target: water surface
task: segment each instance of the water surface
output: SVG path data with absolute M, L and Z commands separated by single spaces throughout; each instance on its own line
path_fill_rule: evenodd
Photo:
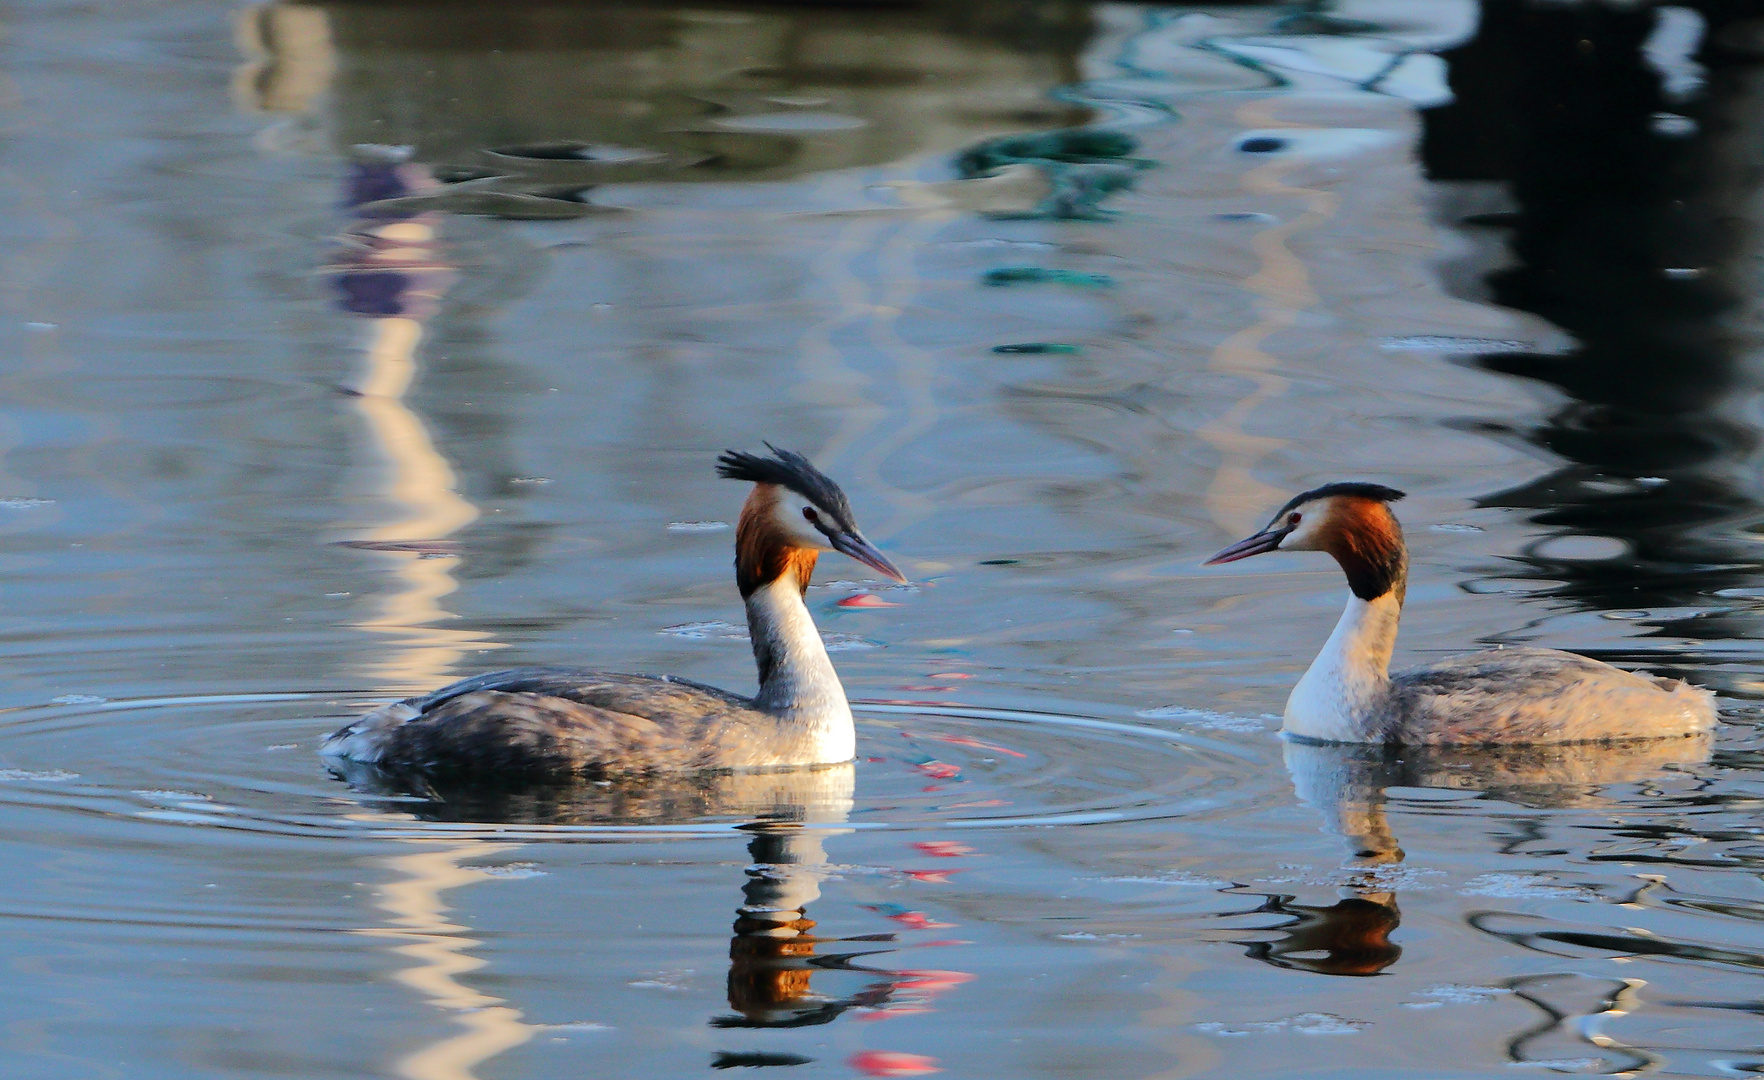
M 1760 38 L 1740 5 L 1630 7 L 1457 0 L 1209 7 L 999 1 L 910 7 L 157 2 L 125 5 L 22 3 L 5 8 L 0 411 L 0 649 L 4 1071 L 8 1077 L 654 1077 L 769 1067 L 804 1076 L 1477 1078 L 1527 1072 L 1736 1076 L 1764 1070 L 1753 1028 L 1763 987 L 1758 668 L 1756 289 Z M 498 664 L 579 664 L 752 685 L 728 553 L 740 491 L 712 475 L 714 453 L 769 441 L 808 452 L 845 485 L 865 526 L 916 581 L 891 589 L 829 556 L 810 600 L 862 719 L 854 768 L 713 785 L 403 795 L 342 783 L 312 753 L 317 737 L 368 706 Z M 1411 661 L 1485 642 L 1566 647 L 1719 688 L 1729 719 L 1711 745 L 1406 757 L 1282 744 L 1275 716 L 1343 602 L 1338 571 L 1300 556 L 1203 571 L 1197 564 L 1302 487 L 1347 477 L 1399 486 L 1414 562 L 1401 655 Z

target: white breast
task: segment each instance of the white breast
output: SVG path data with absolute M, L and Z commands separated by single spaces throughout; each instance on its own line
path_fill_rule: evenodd
M 1368 602 L 1352 595 L 1332 635 L 1290 695 L 1285 708 L 1283 731 L 1298 737 L 1325 742 L 1379 742 L 1378 711 L 1389 690 L 1388 666 L 1394 645 L 1401 607 L 1393 595 L 1387 594 Z

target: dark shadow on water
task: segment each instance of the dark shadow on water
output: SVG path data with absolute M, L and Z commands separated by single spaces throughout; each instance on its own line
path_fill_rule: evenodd
M 817 171 L 894 162 L 925 151 L 953 151 L 979 137 L 1082 122 L 1089 110 L 1050 99 L 1047 92 L 1078 80 L 1077 55 L 1094 30 L 1091 8 L 1075 0 L 984 0 L 942 4 L 532 3 L 504 4 L 313 1 L 259 4 L 241 15 L 238 36 L 252 58 L 235 80 L 236 93 L 252 109 L 289 115 L 306 138 L 339 151 L 360 142 L 411 145 L 417 161 L 454 166 L 447 174 L 480 186 L 477 212 L 569 216 L 581 211 L 521 201 L 539 185 L 562 185 L 565 192 L 610 182 L 781 179 Z
M 1654 620 L 1657 634 L 1717 640 L 1758 634 L 1757 602 L 1711 596 L 1760 581 L 1752 531 L 1764 517 L 1764 496 L 1751 463 L 1761 441 L 1745 404 L 1759 384 L 1754 339 L 1757 229 L 1753 218 L 1764 124 L 1759 51 L 1730 44 L 1756 31 L 1740 17 L 1758 15 L 1754 4 L 1692 4 L 1708 26 L 1696 51 L 1675 61 L 1679 70 L 1705 73 L 1701 88 L 1665 76 L 1645 48 L 1666 17 L 1651 6 L 1484 1 L 1478 35 L 1444 54 L 1455 101 L 1423 112 L 1422 159 L 1430 179 L 1502 188 L 1509 210 L 1448 223 L 1466 229 L 1502 229 L 1511 262 L 1485 272 L 1480 297 L 1536 314 L 1569 331 L 1577 343 L 1565 353 L 1516 352 L 1477 357 L 1485 369 L 1550 384 L 1570 399 L 1539 426 L 1489 429 L 1496 437 L 1517 437 L 1564 462 L 1539 480 L 1488 495 L 1482 504 L 1524 510 L 1552 535 L 1519 555 L 1513 576 L 1561 583 L 1545 590 L 1581 609 L 1719 607 L 1694 618 Z M 1593 547 L 1574 552 L 1575 538 L 1615 538 L 1623 549 Z
M 1393 896 L 1370 892 L 1343 898 L 1331 906 L 1300 905 L 1290 896 L 1269 896 L 1256 912 L 1291 916 L 1293 921 L 1274 927 L 1281 935 L 1277 940 L 1248 942 L 1246 956 L 1277 967 L 1336 976 L 1369 976 L 1378 974 L 1401 959 L 1402 947 L 1390 941 L 1390 934 L 1400 925 L 1401 914 Z

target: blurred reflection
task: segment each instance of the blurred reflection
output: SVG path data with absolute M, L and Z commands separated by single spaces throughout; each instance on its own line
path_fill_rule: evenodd
M 410 144 L 418 161 L 473 163 L 552 182 L 651 179 L 771 179 L 894 161 L 927 152 L 947 152 L 992 134 L 1077 121 L 1085 110 L 1046 101 L 1044 90 L 1076 80 L 1075 51 L 1089 33 L 1088 5 L 1068 0 L 978 0 L 961 4 L 796 6 L 646 3 L 476 5 L 347 2 L 263 3 L 240 14 L 238 36 L 251 61 L 235 77 L 236 94 L 249 108 L 300 117 L 300 140 L 340 148 L 363 142 Z
M 1287 244 L 1294 235 L 1318 227 L 1336 213 L 1341 199 L 1334 191 L 1289 185 L 1284 178 L 1303 162 L 1297 157 L 1260 164 L 1242 174 L 1242 188 L 1255 194 L 1293 196 L 1303 201 L 1304 213 L 1256 233 L 1253 244 L 1259 263 L 1257 270 L 1243 285 L 1258 298 L 1256 322 L 1220 341 L 1209 360 L 1210 369 L 1239 377 L 1250 385 L 1250 390 L 1223 414 L 1195 431 L 1218 451 L 1220 462 L 1205 495 L 1211 519 L 1226 531 L 1251 529 L 1262 508 L 1282 502 L 1277 489 L 1254 475 L 1260 461 L 1286 444 L 1288 440 L 1247 430 L 1259 409 L 1285 394 L 1291 381 L 1279 372 L 1278 359 L 1262 347 L 1269 338 L 1298 324 L 1303 314 L 1319 302 L 1306 266 Z M 1283 130 L 1301 128 L 1275 116 L 1275 98 L 1244 105 L 1235 115 L 1246 127 Z
M 1578 345 L 1561 355 L 1526 352 L 1481 356 L 1480 366 L 1553 384 L 1572 399 L 1539 427 L 1514 433 L 1568 463 L 1537 481 L 1489 496 L 1483 504 L 1526 508 L 1552 535 L 1520 555 L 1521 575 L 1562 583 L 1550 591 L 1585 608 L 1685 607 L 1710 603 L 1710 593 L 1756 583 L 1756 553 L 1743 531 L 1764 517 L 1753 458 L 1760 442 L 1750 408 L 1759 377 L 1748 329 L 1756 290 L 1754 220 L 1759 180 L 1755 148 L 1764 132 L 1764 95 L 1757 49 L 1742 46 L 1749 28 L 1734 17 L 1745 6 L 1708 3 L 1667 7 L 1484 0 L 1476 38 L 1445 53 L 1455 102 L 1424 111 L 1423 159 L 1432 180 L 1458 182 L 1441 196 L 1470 232 L 1505 229 L 1511 265 L 1480 268 L 1481 283 L 1457 283 L 1457 291 L 1538 314 L 1574 334 Z M 1742 614 L 1658 622 L 1662 633 L 1707 639 L 1756 635 L 1758 622 L 1742 599 Z M 1505 206 L 1481 196 L 1483 213 L 1462 217 L 1477 188 L 1504 184 Z
M 753 864 L 746 869 L 730 943 L 727 991 L 731 1013 L 709 1020 L 718 1029 L 791 1028 L 827 1024 L 854 1007 L 885 1015 L 927 1011 L 929 999 L 969 978 L 965 973 L 923 970 L 886 971 L 862 967 L 857 960 L 888 950 L 892 932 L 837 939 L 818 936 L 808 910 L 830 869 L 823 844 L 828 836 L 839 835 L 853 805 L 855 766 L 666 778 L 646 783 L 572 782 L 523 785 L 506 789 L 423 787 L 416 816 L 424 820 L 512 825 L 633 827 L 741 820 Z M 399 1074 L 415 1080 L 475 1080 L 478 1065 L 544 1031 L 506 1001 L 471 989 L 457 978 L 487 965 L 469 951 L 481 943 L 449 916 L 443 892 L 494 877 L 463 860 L 515 850 L 516 845 L 473 841 L 461 843 L 414 842 L 422 851 L 389 859 L 387 865 L 404 876 L 383 890 L 378 905 L 395 917 L 389 926 L 360 932 L 401 943 L 392 951 L 415 962 L 396 977 L 438 1008 L 454 1013 L 465 1031 L 411 1054 L 398 1063 Z M 869 980 L 853 992 L 835 996 L 815 991 L 813 976 L 826 971 L 857 973 Z M 799 1056 L 732 1051 L 718 1054 L 718 1067 L 803 1063 Z M 367 790 L 393 794 L 384 773 L 365 771 L 348 779 Z
M 1256 912 L 1292 916 L 1292 922 L 1274 927 L 1283 935 L 1276 940 L 1248 942 L 1245 955 L 1277 967 L 1304 970 L 1326 975 L 1373 976 L 1394 964 L 1402 956 L 1402 948 L 1388 939 L 1401 922 L 1394 894 L 1375 889 L 1345 896 L 1332 906 L 1299 905 L 1289 896 L 1270 896 Z
M 250 6 L 237 16 L 237 36 L 247 60 L 234 79 L 241 106 L 285 119 L 263 134 L 264 144 L 324 155 L 364 143 L 407 145 L 435 182 L 381 198 L 377 210 L 551 220 L 622 213 L 596 192 L 612 184 L 816 178 L 790 189 L 712 187 L 691 208 L 713 232 L 729 207 L 772 198 L 783 212 L 890 210 L 873 220 L 843 220 L 837 232 L 778 230 L 775 271 L 810 282 L 799 298 L 832 309 L 789 338 L 767 339 L 753 354 L 797 353 L 797 376 L 789 391 L 837 428 L 815 457 L 879 491 L 896 512 L 878 531 L 886 534 L 929 512 L 930 501 L 884 482 L 881 465 L 940 421 L 938 354 L 910 342 L 898 323 L 924 286 L 917 261 L 932 237 L 959 213 L 973 208 L 1046 217 L 1104 217 L 1104 203 L 1138 168 L 1115 146 L 1087 161 L 1033 157 L 941 182 L 912 175 L 922 159 L 974 148 L 1027 129 L 1066 128 L 1090 118 L 1091 107 L 1061 100 L 1057 91 L 1079 79 L 1077 58 L 1092 30 L 1091 6 L 1074 0 L 980 0 L 962 4 L 810 5 L 538 2 L 501 5 L 287 1 Z M 664 342 L 682 339 L 678 310 L 655 307 L 657 295 L 704 292 L 704 282 L 666 266 L 668 228 L 598 237 L 582 257 L 603 270 L 618 308 L 658 322 L 635 332 Z M 747 263 L 701 262 L 697 267 L 764 280 L 771 269 Z M 859 168 L 900 163 L 881 194 Z M 880 374 L 850 364 L 853 352 L 881 354 Z M 695 250 L 717 251 L 702 229 L 689 238 Z M 684 411 L 671 403 L 655 419 L 670 422 Z M 664 198 L 652 187 L 634 198 Z
M 419 994 L 427 1003 L 450 1014 L 463 1031 L 406 1055 L 396 1065 L 397 1074 L 410 1080 L 475 1080 L 477 1065 L 532 1039 L 543 1028 L 526 1022 L 522 1013 L 503 999 L 482 993 L 459 981 L 459 977 L 484 967 L 488 962 L 469 953 L 480 941 L 469 936 L 471 929 L 452 920 L 443 894 L 453 889 L 491 879 L 492 875 L 481 868 L 463 865 L 466 859 L 512 851 L 517 845 L 471 842 L 440 844 L 416 842 L 417 852 L 385 859 L 387 868 L 402 876 L 381 887 L 375 904 L 393 918 L 386 927 L 356 931 L 364 936 L 399 942 L 390 951 L 412 962 L 393 977 Z
M 440 250 L 440 215 L 380 209 L 382 202 L 438 186 L 427 167 L 409 162 L 406 148 L 366 145 L 354 149 L 345 201 L 357 218 L 328 269 L 343 309 L 365 321 L 364 366 L 358 385 L 347 390 L 378 464 L 377 500 L 389 510 L 393 518 L 342 543 L 375 553 L 392 564 L 393 590 L 378 598 L 376 613 L 356 625 L 389 639 L 362 668 L 376 686 L 430 687 L 446 680 L 454 664 L 466 651 L 491 646 L 484 634 L 433 625 L 452 616 L 439 602 L 457 588 L 451 560 L 457 549 L 450 536 L 479 517 L 477 508 L 458 493 L 454 469 L 435 447 L 424 421 L 404 400 L 416 373 L 424 328 L 457 275 Z
M 1394 884 L 1401 879 L 1386 872 L 1405 858 L 1387 818 L 1385 791 L 1391 786 L 1479 791 L 1492 798 L 1524 805 L 1560 807 L 1597 803 L 1601 786 L 1643 780 L 1674 766 L 1707 761 L 1712 747 L 1705 739 L 1640 741 L 1632 744 L 1461 748 L 1386 747 L 1285 743 L 1285 759 L 1299 797 L 1322 813 L 1326 830 L 1344 838 L 1352 848 L 1349 883 L 1340 902 L 1328 907 L 1293 904 L 1291 896 L 1269 896 L 1261 911 L 1293 916 L 1278 940 L 1248 943 L 1248 955 L 1274 965 L 1334 975 L 1374 975 L 1397 962 L 1403 950 L 1388 938 L 1401 922 Z
M 815 970 L 847 966 L 859 953 L 816 954 L 817 945 L 840 940 L 816 937 L 806 909 L 819 895 L 826 862 L 820 831 L 758 827 L 748 849 L 753 861 L 733 930 L 727 986 L 729 1004 L 735 1015 L 714 1018 L 711 1025 L 721 1028 L 805 1027 L 828 1023 L 853 1006 L 879 1007 L 891 1000 L 896 980 L 885 977 L 846 997 L 816 995 L 810 981 Z M 894 935 L 884 934 L 845 941 L 890 941 Z

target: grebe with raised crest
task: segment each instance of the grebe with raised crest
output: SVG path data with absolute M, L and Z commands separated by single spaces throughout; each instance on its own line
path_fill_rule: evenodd
M 1373 483 L 1331 483 L 1293 497 L 1262 530 L 1215 554 L 1205 565 L 1226 563 L 1277 550 L 1327 551 L 1346 573 L 1351 594 L 1336 629 L 1287 699 L 1282 730 L 1293 737 L 1320 742 L 1426 745 L 1570 743 L 1695 736 L 1712 730 L 1717 718 L 1714 694 L 1686 683 L 1624 671 L 1577 654 L 1540 648 L 1507 648 L 1456 657 L 1425 667 L 1389 674 L 1406 585 L 1408 560 L 1402 529 L 1388 506 L 1405 493 Z
M 319 752 L 328 757 L 397 774 L 510 777 L 529 775 L 629 776 L 661 772 L 793 767 L 842 763 L 855 757 L 855 730 L 847 699 L 803 598 L 822 551 L 835 550 L 903 584 L 906 577 L 861 535 L 844 492 L 802 455 L 768 446 L 772 457 L 729 451 L 718 459 L 719 476 L 753 483 L 735 532 L 736 570 L 759 676 L 759 690 L 752 699 L 679 678 L 524 667 L 484 674 L 380 708 L 326 737 Z

